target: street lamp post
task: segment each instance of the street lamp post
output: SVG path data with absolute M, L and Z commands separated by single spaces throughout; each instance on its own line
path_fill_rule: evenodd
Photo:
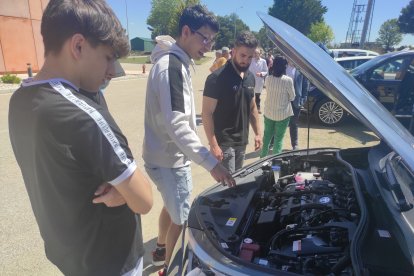
M 234 41 L 236 41 L 236 15 L 234 12 Z
M 127 28 L 127 32 L 128 40 L 129 42 L 129 28 L 128 17 L 128 13 L 127 0 L 124 0 L 125 4 L 126 20 Z
M 242 7 L 243 9 L 243 6 L 239 6 L 241 7 L 237 8 L 234 14 L 234 41 L 236 41 L 236 14 L 237 10 L 241 9 Z

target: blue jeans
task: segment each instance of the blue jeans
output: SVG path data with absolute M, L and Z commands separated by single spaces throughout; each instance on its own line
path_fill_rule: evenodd
M 145 170 L 160 192 L 164 202 L 164 206 L 168 212 L 173 223 L 177 225 L 183 225 L 188 218 L 190 207 L 190 196 L 193 188 L 192 181 L 191 170 L 190 166 L 186 166 L 178 168 L 164 168 L 145 164 Z
M 228 169 L 230 173 L 232 173 L 240 169 L 243 165 L 245 154 L 246 149 L 246 145 L 242 146 L 237 146 L 231 147 L 227 146 L 223 146 L 219 145 L 223 153 L 223 159 L 221 163 L 224 167 Z

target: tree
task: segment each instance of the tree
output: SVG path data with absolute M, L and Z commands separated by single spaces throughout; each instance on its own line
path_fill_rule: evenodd
M 179 20 L 181 15 L 183 11 L 186 7 L 198 4 L 200 4 L 200 0 L 183 0 L 185 1 L 180 1 L 180 2 L 176 11 L 175 15 L 172 16 L 170 24 L 171 28 L 172 35 L 171 36 L 175 37 L 179 36 L 179 32 L 180 30 L 178 28 L 179 24 Z
M 414 32 L 414 0 L 411 0 L 409 4 L 401 10 L 401 13 L 398 19 L 398 25 L 400 29 L 400 32 L 408 34 L 408 33 L 413 34 Z
M 152 0 L 152 6 L 149 17 L 147 19 L 147 24 L 153 27 L 151 37 L 154 38 L 159 35 L 172 34 L 172 19 L 178 9 L 179 4 L 180 0 Z
M 321 22 L 314 23 L 311 25 L 310 32 L 308 36 L 308 38 L 315 42 L 321 42 L 325 45 L 329 44 L 334 38 L 334 34 L 330 26 L 325 23 L 326 22 L 321 21 Z
M 216 49 L 220 49 L 224 46 L 230 47 L 234 45 L 235 39 L 235 35 L 245 30 L 249 31 L 249 27 L 234 13 L 226 16 L 217 16 L 220 25 L 220 29 L 216 37 L 216 45 L 214 46 Z
M 179 18 L 184 8 L 191 5 L 200 4 L 200 0 L 152 0 L 152 9 L 146 23 L 152 27 L 152 32 L 151 37 L 154 38 L 159 35 L 170 35 L 174 37 L 178 36 L 178 31 Z M 249 27 L 234 13 L 227 16 L 216 16 L 220 25 L 220 30 L 216 37 L 216 49 L 220 49 L 224 46 L 228 47 L 233 45 L 235 40 L 235 35 L 244 30 L 249 30 Z
M 267 36 L 265 27 L 263 27 L 258 31 L 260 32 L 253 32 L 256 37 L 258 40 L 261 47 L 267 52 L 271 51 L 275 46 Z
M 381 26 L 379 32 L 379 37 L 377 38 L 377 42 L 382 45 L 386 52 L 387 51 L 391 50 L 393 46 L 401 42 L 402 40 L 402 35 L 398 26 L 398 22 L 397 19 L 392 19 L 385 21 Z
M 179 22 L 179 18 L 184 8 L 188 6 L 201 3 L 199 0 L 152 0 L 152 6 L 149 17 L 147 19 L 147 24 L 153 27 L 151 37 L 154 38 L 159 35 L 170 35 L 173 37 L 177 37 L 179 33 L 178 26 Z
M 269 14 L 281 20 L 295 28 L 299 31 L 306 35 L 308 35 L 310 31 L 310 26 L 314 23 L 323 21 L 323 15 L 327 12 L 327 8 L 321 4 L 321 0 L 274 0 L 273 6 L 269 8 Z

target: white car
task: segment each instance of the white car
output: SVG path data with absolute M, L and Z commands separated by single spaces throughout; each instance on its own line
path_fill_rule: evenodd
M 344 57 L 347 56 L 377 56 L 380 54 L 378 53 L 373 51 L 361 49 L 330 49 L 334 56 L 334 58 Z
M 358 66 L 375 57 L 376 56 L 370 55 L 372 56 L 353 56 L 347 57 L 335 58 L 335 62 L 336 61 L 344 68 L 348 71 L 353 69 Z

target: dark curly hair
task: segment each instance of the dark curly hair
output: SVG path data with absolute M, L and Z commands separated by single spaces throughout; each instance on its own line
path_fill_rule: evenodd
M 201 5 L 194 5 L 185 8 L 180 18 L 179 23 L 179 37 L 181 34 L 182 28 L 186 25 L 193 30 L 197 30 L 204 26 L 210 27 L 214 32 L 218 32 L 219 28 L 219 24 L 215 15 L 209 11 L 205 6 Z
M 235 42 L 235 47 L 243 46 L 249 48 L 256 48 L 258 45 L 258 41 L 254 35 L 254 34 L 248 31 L 242 31 L 238 36 Z

